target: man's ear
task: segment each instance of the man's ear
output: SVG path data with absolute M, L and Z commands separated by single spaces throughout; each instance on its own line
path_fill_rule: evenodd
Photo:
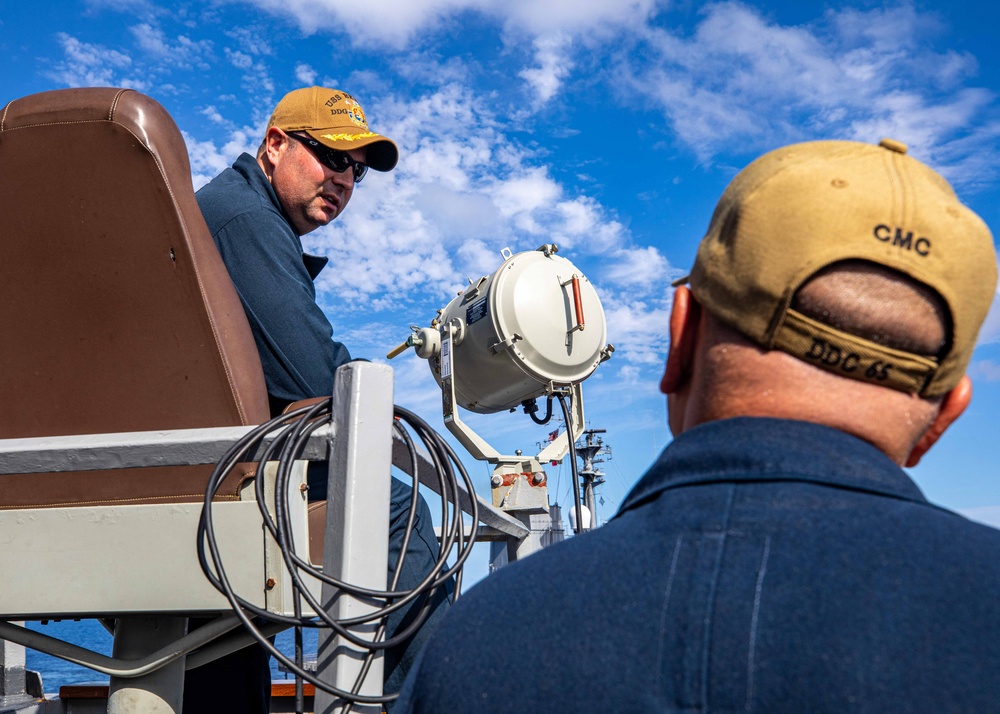
M 680 286 L 675 290 L 670 321 L 670 344 L 668 352 L 665 371 L 660 383 L 660 390 L 665 394 L 673 393 L 683 386 L 689 376 L 694 354 L 698 321 L 700 317 L 700 307 L 687 286 Z
M 275 127 L 270 127 L 265 134 L 265 155 L 272 165 L 276 164 L 280 158 L 281 151 L 289 141 L 288 137 L 279 129 Z
M 909 467 L 916 466 L 922 457 L 938 440 L 952 423 L 963 413 L 970 403 L 972 394 L 972 383 L 967 375 L 963 375 L 957 386 L 944 396 L 939 412 L 934 420 L 919 440 L 907 458 L 905 465 Z

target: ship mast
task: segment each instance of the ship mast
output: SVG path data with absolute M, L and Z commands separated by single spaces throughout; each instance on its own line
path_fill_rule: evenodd
M 583 432 L 584 443 L 576 445 L 576 453 L 583 462 L 583 468 L 579 471 L 583 500 L 590 514 L 590 523 L 584 524 L 582 530 L 588 530 L 596 528 L 596 507 L 594 495 L 594 488 L 604 483 L 605 473 L 595 468 L 596 464 L 602 463 L 606 460 L 597 457 L 611 454 L 611 447 L 604 445 L 603 438 L 597 435 L 606 433 L 606 429 L 590 429 Z

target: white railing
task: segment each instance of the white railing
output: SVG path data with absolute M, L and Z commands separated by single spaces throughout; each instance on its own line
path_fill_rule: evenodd
M 23 695 L 24 644 L 111 675 L 108 712 L 127 711 L 179 711 L 183 668 L 201 664 L 247 644 L 251 636 L 241 631 L 226 598 L 210 585 L 197 562 L 196 537 L 202 503 L 188 503 L 0 510 L 0 568 L 6 583 L 0 591 L 0 620 L 109 616 L 118 620 L 114 656 L 106 657 L 1 621 L 5 689 L 0 697 Z M 392 433 L 392 370 L 382 365 L 351 363 L 338 371 L 332 422 L 312 434 L 300 458 L 330 462 L 330 484 L 325 539 L 323 571 L 359 585 L 384 589 L 387 552 L 387 517 L 389 462 L 408 473 L 413 470 L 409 446 Z M 228 427 L 169 431 L 0 440 L 0 474 L 14 474 L 213 464 L 254 427 Z M 274 543 L 263 537 L 261 516 L 252 488 L 247 488 L 241 501 L 213 503 L 213 521 L 228 576 L 239 594 L 277 614 L 291 614 L 290 579 Z M 457 501 L 467 514 L 477 499 L 480 538 L 518 543 L 530 535 L 527 526 L 460 487 Z M 309 559 L 304 465 L 294 469 L 288 488 L 292 528 L 305 559 Z M 359 671 L 360 658 L 339 657 L 319 678 L 333 686 L 348 689 Z M 420 483 L 438 492 L 438 474 L 426 452 L 418 449 L 417 474 Z M 213 613 L 219 618 L 187 635 L 178 614 Z M 381 664 L 370 669 L 363 692 L 381 694 Z M 365 607 L 342 597 L 337 616 L 352 616 Z M 316 711 L 337 711 L 338 703 L 317 691 Z M 315 580 L 309 587 L 324 603 L 337 599 Z M 331 651 L 342 645 L 332 634 L 319 645 Z M 354 712 L 378 711 L 361 705 Z

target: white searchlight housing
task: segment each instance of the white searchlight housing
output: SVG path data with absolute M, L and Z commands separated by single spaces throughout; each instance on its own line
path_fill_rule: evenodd
M 560 257 L 552 249 L 524 252 L 512 256 L 509 250 L 502 253 L 505 260 L 497 271 L 472 283 L 440 312 L 441 325 L 455 325 L 452 365 L 447 365 L 447 355 L 439 353 L 430 358 L 433 375 L 440 385 L 450 366 L 455 376 L 455 396 L 459 405 L 473 412 L 489 413 L 516 408 L 526 400 L 543 395 L 550 385 L 572 385 L 583 381 L 597 368 L 606 345 L 607 331 L 602 305 L 593 286 L 570 261 Z
M 512 474 L 532 475 L 535 485 L 545 481 L 540 462 L 561 460 L 584 429 L 582 390 L 580 385 L 615 349 L 608 344 L 605 316 L 596 289 L 571 262 L 557 255 L 556 246 L 548 243 L 536 250 L 512 254 L 508 248 L 500 252 L 505 261 L 493 274 L 476 280 L 440 311 L 428 327 L 414 330 L 407 341 L 388 355 L 391 359 L 412 345 L 419 356 L 427 360 L 441 389 L 445 424 L 474 458 L 496 464 L 494 484 Z M 503 456 L 461 420 L 457 406 L 482 414 L 514 409 L 541 397 L 570 399 L 572 416 L 566 430 L 532 459 L 520 454 Z

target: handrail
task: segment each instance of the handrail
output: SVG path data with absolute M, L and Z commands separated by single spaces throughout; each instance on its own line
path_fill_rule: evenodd
M 252 430 L 255 426 L 238 426 L 140 432 L 0 439 L 0 475 L 171 466 L 216 464 L 233 444 Z M 476 494 L 481 523 L 517 540 L 523 539 L 530 532 L 527 527 Z M 327 460 L 332 431 L 328 424 L 315 431 L 301 454 L 304 460 Z M 417 446 L 417 474 L 419 482 L 439 494 L 436 471 L 425 451 Z M 392 460 L 394 466 L 411 476 L 410 448 L 394 433 Z M 460 488 L 460 502 L 464 513 L 471 513 L 471 498 L 464 488 Z M 257 454 L 262 452 L 269 440 L 266 436 Z
M 138 432 L 0 439 L 0 475 L 99 470 L 168 466 L 207 465 L 217 463 L 232 445 L 256 427 L 252 426 L 236 426 Z M 301 455 L 304 460 L 322 460 L 327 458 L 331 428 L 327 425 L 317 430 Z M 262 452 L 270 438 L 266 437 L 258 452 Z
M 0 621 L 0 638 L 42 651 L 111 676 L 131 678 L 145 675 L 211 642 L 215 638 L 239 627 L 241 623 L 235 614 L 217 618 L 167 646 L 145 656 L 133 660 L 105 656 L 93 651 L 5 621 Z

